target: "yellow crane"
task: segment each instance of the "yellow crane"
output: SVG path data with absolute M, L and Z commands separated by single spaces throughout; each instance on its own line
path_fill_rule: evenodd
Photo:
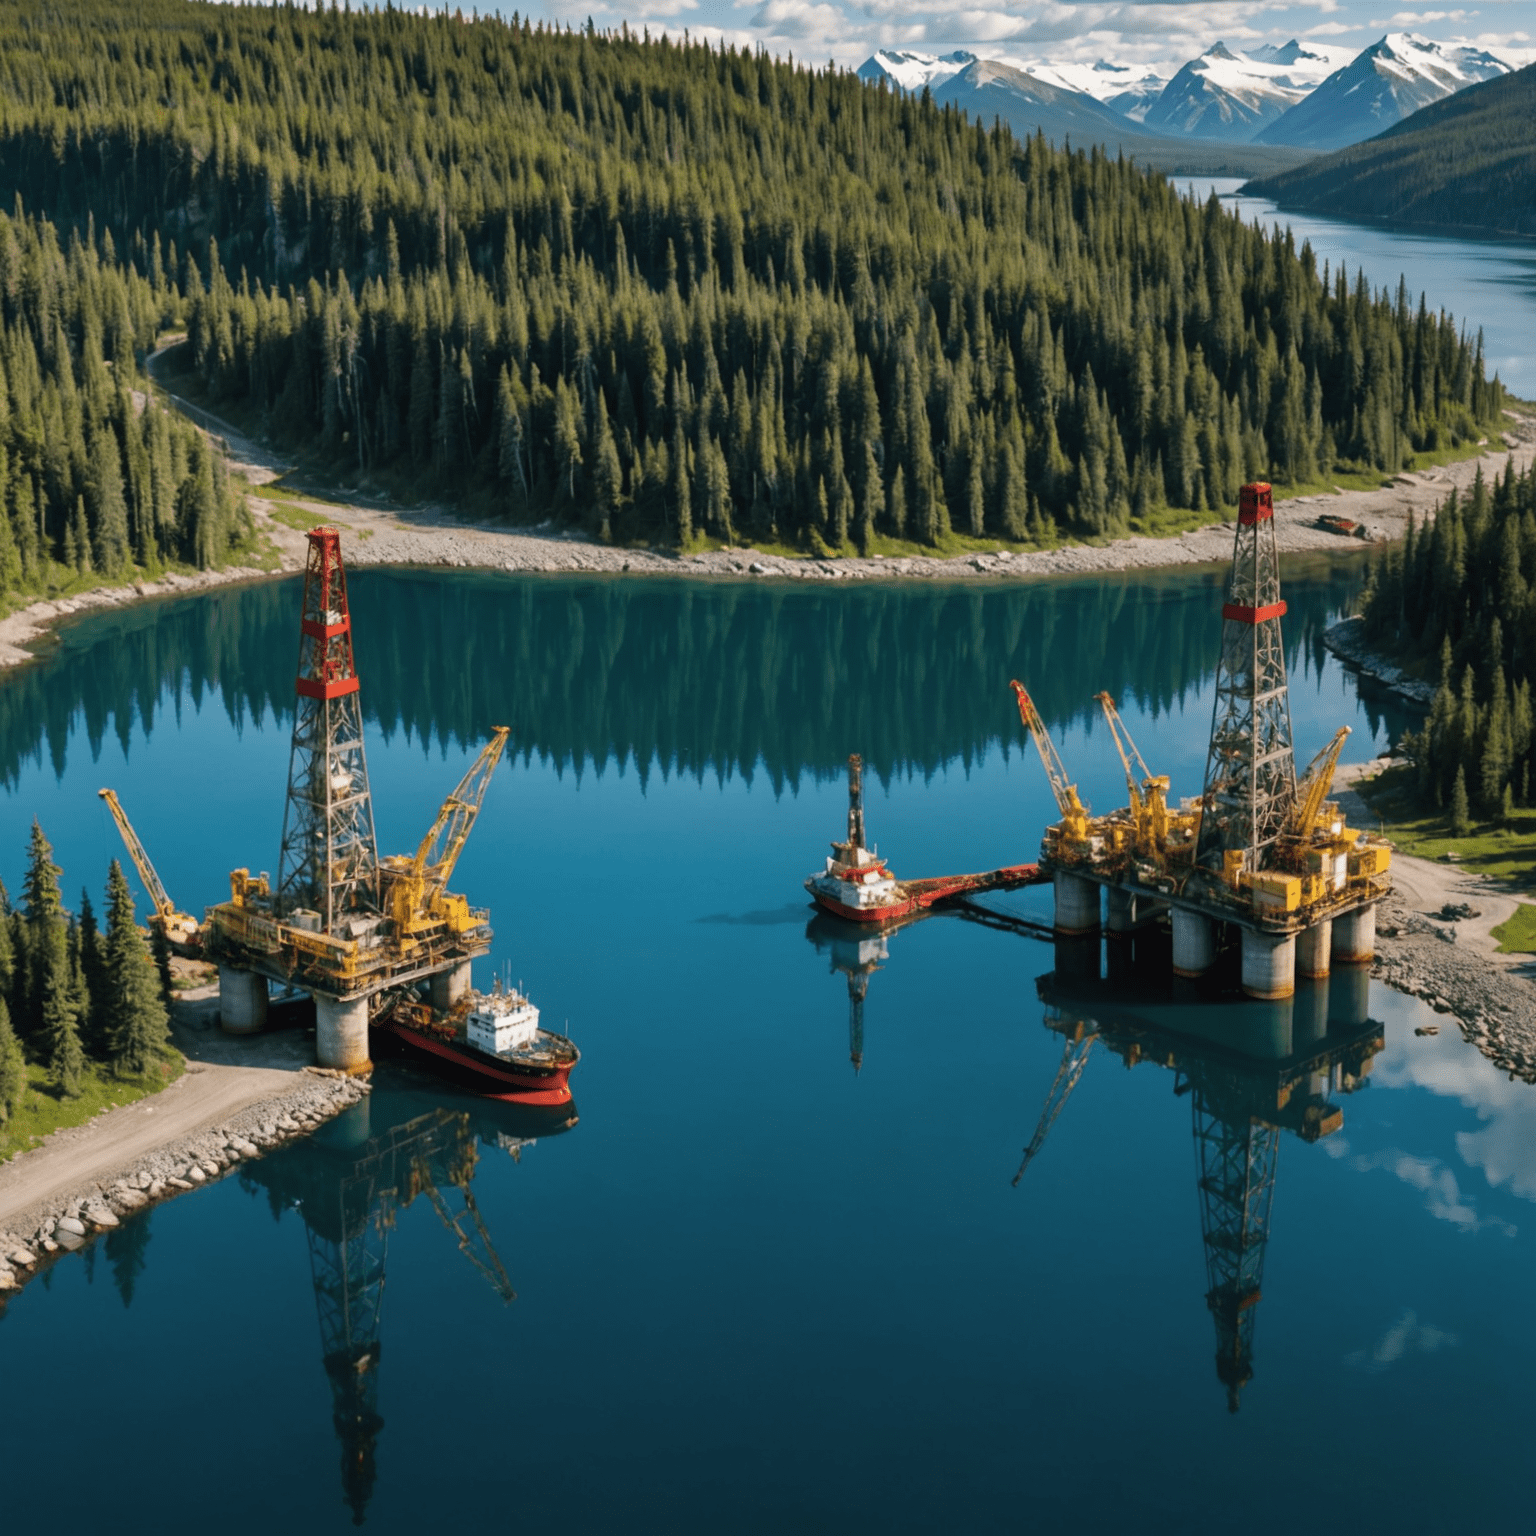
M 148 920 L 150 927 L 162 930 L 171 948 L 184 956 L 201 954 L 200 924 L 191 915 L 178 911 L 155 870 L 143 845 L 133 828 L 119 799 L 111 788 L 102 788 L 99 793 L 112 815 L 134 867 L 154 909 Z
M 1294 837 L 1308 839 L 1318 830 L 1317 821 L 1332 785 L 1338 761 L 1351 728 L 1346 726 L 1339 729 L 1329 744 L 1316 755 L 1298 784 L 1294 808 L 1287 831 Z
M 1162 862 L 1166 855 L 1169 822 L 1167 796 L 1171 780 L 1167 775 L 1153 775 L 1136 747 L 1111 695 L 1102 691 L 1094 697 L 1100 705 L 1124 769 L 1134 830 L 1134 848 L 1138 856 Z M 1133 761 L 1141 776 L 1139 786 L 1132 765 Z
M 469 907 L 467 898 L 447 892 L 446 887 L 476 819 L 491 778 L 503 752 L 510 729 L 498 726 L 458 785 L 446 799 L 414 856 L 392 855 L 380 863 L 381 897 L 385 912 L 392 918 L 398 938 L 411 939 L 441 927 L 455 935 L 477 927 L 484 918 Z
M 1028 692 L 1020 682 L 1013 680 L 1009 683 L 1016 696 L 1021 721 L 1034 740 L 1051 786 L 1062 819 L 1057 830 L 1068 844 L 1085 844 L 1088 839 L 1088 810 L 1081 800 L 1075 785 L 1069 781 L 1064 766 L 1044 723 Z

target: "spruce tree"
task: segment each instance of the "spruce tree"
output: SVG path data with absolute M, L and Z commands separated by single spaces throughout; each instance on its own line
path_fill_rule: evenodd
M 84 1058 L 73 1001 L 65 930 L 62 922 L 57 922 L 49 934 L 39 960 L 38 1012 L 42 1047 L 47 1064 L 49 1082 L 65 1096 L 74 1097 L 81 1093 L 84 1068 Z
M 1459 765 L 1457 768 L 1451 797 L 1450 816 L 1450 826 L 1453 837 L 1466 837 L 1471 830 L 1470 813 L 1465 768 Z
M 113 1000 L 109 1023 L 110 1048 L 113 1067 L 121 1075 L 143 1076 L 169 1041 L 167 1017 L 153 963 L 137 926 L 132 894 L 118 860 L 113 860 L 109 871 L 106 970 Z
M 4 998 L 0 996 L 0 1123 L 9 1119 L 21 1105 L 26 1088 L 25 1058 L 11 1023 L 10 1013 Z

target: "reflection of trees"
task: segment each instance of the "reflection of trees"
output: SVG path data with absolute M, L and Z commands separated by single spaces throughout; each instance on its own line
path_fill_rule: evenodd
M 386 730 L 444 742 L 478 742 L 492 724 L 509 724 L 516 749 L 567 764 L 620 762 L 694 774 L 766 771 L 774 785 L 841 771 L 846 752 L 857 747 L 876 773 L 929 772 L 951 759 L 969 763 L 994 740 L 1012 740 L 1006 680 L 1022 675 L 1052 725 L 1087 716 L 1092 694 L 1103 687 L 1152 711 L 1164 710 L 1201 685 L 1214 661 L 1219 576 L 1190 571 L 1013 586 L 771 586 L 648 580 L 577 580 L 361 570 L 351 584 L 366 711 Z M 89 617 L 71 631 L 57 656 L 0 684 L 0 778 L 13 783 L 23 763 L 45 750 L 60 772 L 70 731 L 82 722 L 94 754 L 110 732 L 128 748 L 135 718 L 151 731 L 158 713 L 217 692 L 236 726 L 269 710 L 288 719 L 297 639 L 297 585 L 281 581 Z M 1359 585 L 1352 570 L 1287 586 L 1289 663 L 1301 675 L 1322 665 L 1321 629 Z

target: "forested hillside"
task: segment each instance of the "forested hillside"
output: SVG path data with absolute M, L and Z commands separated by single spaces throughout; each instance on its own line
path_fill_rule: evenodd
M 1472 87 L 1423 109 L 1380 136 L 1290 170 L 1256 180 L 1246 189 L 1275 199 L 1280 205 L 1351 217 L 1376 217 L 1447 228 L 1523 234 L 1536 233 L 1536 65 Z
M 121 576 L 133 565 L 154 568 L 172 559 L 205 566 L 222 560 L 243 518 L 226 483 L 221 460 L 189 425 L 151 402 L 137 363 L 178 298 L 159 275 L 152 280 L 114 261 L 110 236 L 103 237 L 104 260 L 92 244 L 71 239 L 65 252 L 51 223 L 0 216 L 0 598 L 8 590 L 40 590 L 81 575 Z
M 1229 506 L 1244 478 L 1308 481 L 1339 466 L 1397 469 L 1412 452 L 1480 435 L 1497 422 L 1502 392 L 1483 378 L 1481 347 L 1446 318 L 1316 269 L 1309 256 L 1119 161 L 1066 155 L 835 72 L 814 72 L 741 51 L 399 13 L 68 0 L 48 9 L 0 4 L 0 192 L 130 260 L 124 284 L 145 283 L 187 318 L 192 359 L 211 402 L 338 466 L 528 518 L 551 513 L 606 537 L 686 540 L 698 531 L 844 548 L 879 533 L 935 543 L 950 530 L 1017 538 L 1111 531 L 1160 507 Z
M 1495 817 L 1515 800 L 1530 805 L 1536 740 L 1533 736 L 1532 676 L 1536 669 L 1536 467 L 1517 476 L 1512 465 L 1489 493 L 1480 477 L 1464 504 L 1453 492 L 1429 526 L 1410 531 L 1403 548 L 1387 553 L 1363 602 L 1368 636 L 1387 652 L 1438 667 L 1441 682 L 1423 732 L 1408 744 L 1418 764 L 1420 791 L 1432 805 L 1450 806 L 1460 776 L 1462 800 Z

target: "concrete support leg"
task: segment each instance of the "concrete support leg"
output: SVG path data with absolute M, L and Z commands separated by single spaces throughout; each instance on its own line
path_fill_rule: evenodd
M 1172 969 L 1177 976 L 1198 977 L 1208 971 L 1215 962 L 1216 952 L 1214 925 L 1209 917 L 1174 906 L 1171 914 L 1172 936 Z
M 1330 974 L 1333 940 L 1333 920 L 1324 919 L 1297 935 L 1296 971 L 1299 976 L 1309 978 L 1325 978 Z
M 1100 928 L 1100 899 L 1099 886 L 1093 881 L 1071 874 L 1058 871 L 1054 876 L 1054 929 L 1059 934 L 1076 934 L 1092 932 Z
M 220 965 L 218 969 L 221 1030 L 232 1035 L 255 1034 L 264 1029 L 267 1020 L 268 990 L 265 976 Z
M 366 1067 L 369 1063 L 368 1008 L 366 999 L 338 1001 L 317 994 L 314 998 L 316 1010 L 316 1054 L 319 1065 L 332 1069 L 351 1070 Z
M 1109 887 L 1107 893 L 1107 926 L 1110 932 L 1123 933 L 1133 930 L 1137 925 L 1139 918 L 1137 897 L 1133 893 L 1114 887 Z
M 1332 959 L 1339 964 L 1363 964 L 1371 962 L 1374 955 L 1376 916 L 1374 903 L 1333 921 Z
M 1241 941 L 1241 983 L 1243 992 L 1252 997 L 1269 1000 L 1292 997 L 1295 990 L 1296 939 L 1292 934 L 1282 936 L 1243 929 Z
M 432 1008 L 438 1012 L 448 1012 L 471 988 L 471 961 L 464 960 L 449 970 L 433 975 L 430 979 Z

